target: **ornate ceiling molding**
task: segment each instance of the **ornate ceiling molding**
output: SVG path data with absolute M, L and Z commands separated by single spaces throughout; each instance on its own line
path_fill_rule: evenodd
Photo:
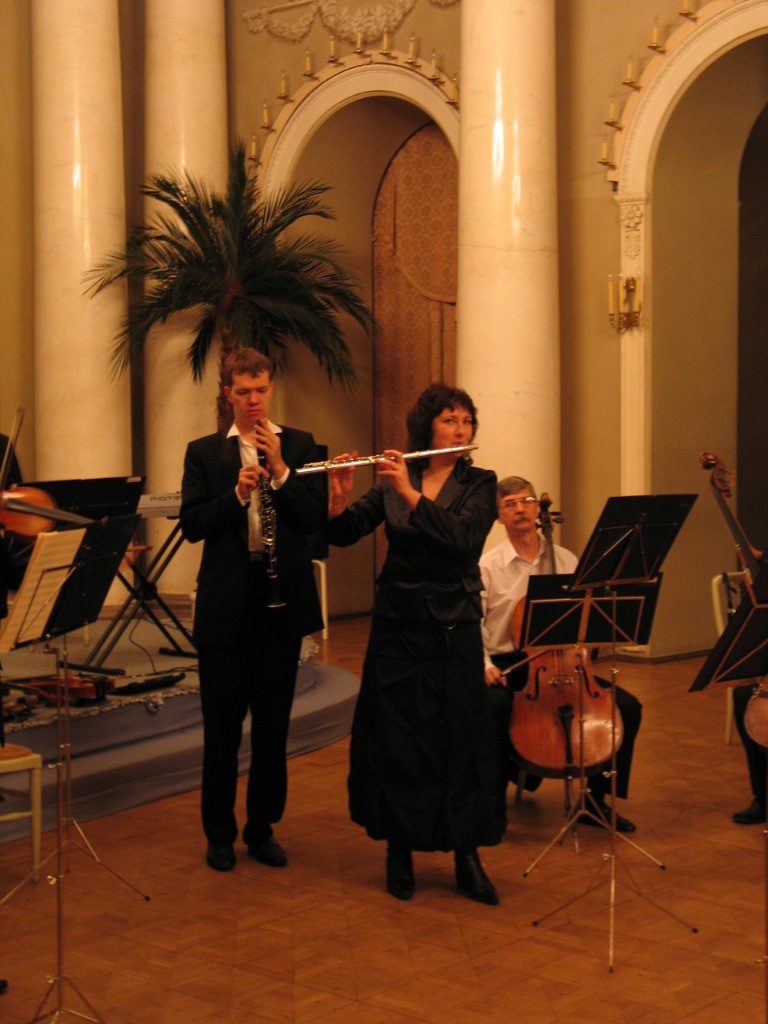
M 361 39 L 365 44 L 381 38 L 385 32 L 394 33 L 416 4 L 418 0 L 380 0 L 376 3 L 355 8 L 348 2 L 343 3 L 339 0 L 287 0 L 287 2 L 269 4 L 242 15 L 249 31 L 256 34 L 266 31 L 277 38 L 296 43 L 305 38 L 313 26 L 315 19 L 319 17 L 324 26 L 338 38 L 353 42 Z M 448 8 L 457 5 L 461 0 L 427 0 L 433 7 Z

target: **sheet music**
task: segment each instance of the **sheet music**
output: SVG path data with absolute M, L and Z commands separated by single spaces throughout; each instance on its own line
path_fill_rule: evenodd
M 7 652 L 18 646 L 40 639 L 59 592 L 70 572 L 75 558 L 85 536 L 85 528 L 38 534 L 21 586 L 0 632 L 0 653 Z

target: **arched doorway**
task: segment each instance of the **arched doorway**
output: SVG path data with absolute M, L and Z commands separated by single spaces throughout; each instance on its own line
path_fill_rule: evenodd
M 286 107 L 265 150 L 261 182 L 267 193 L 285 186 L 288 182 L 319 178 L 333 185 L 328 199 L 339 215 L 335 222 L 318 222 L 317 231 L 329 235 L 347 251 L 351 267 L 369 298 L 373 296 L 372 265 L 372 233 L 374 202 L 387 167 L 401 147 L 425 125 L 436 123 L 455 165 L 458 148 L 458 114 L 433 82 L 405 67 L 388 63 L 349 67 L 324 80 L 322 71 L 310 94 Z M 373 345 L 362 333 L 350 328 L 348 339 L 354 351 L 359 387 L 349 394 L 330 387 L 310 358 L 300 351 L 289 358 L 290 388 L 285 387 L 277 413 L 287 421 L 311 429 L 333 454 L 356 449 L 361 455 L 377 451 L 374 441 Z M 349 549 L 333 549 L 328 579 L 330 608 L 334 615 L 365 611 L 371 607 L 375 569 L 374 539 L 368 538 Z M 357 475 L 355 495 L 370 485 L 372 474 L 362 469 Z M 402 436 L 402 422 L 398 424 L 398 437 Z M 395 443 L 387 438 L 385 447 Z
M 747 137 L 768 99 L 768 83 L 764 71 L 768 54 L 768 3 L 716 11 L 659 64 L 658 75 L 648 81 L 625 128 L 624 146 L 618 168 L 617 197 L 622 213 L 622 270 L 639 273 L 645 282 L 643 328 L 622 335 L 622 483 L 625 493 L 702 493 L 669 557 L 652 639 L 652 655 L 657 656 L 707 649 L 715 637 L 709 588 L 711 576 L 734 566 L 735 552 L 720 515 L 707 493 L 707 482 L 697 462 L 702 449 L 714 450 L 728 465 L 735 465 L 737 442 L 738 375 L 739 171 Z
M 388 166 L 377 195 L 373 218 L 373 308 L 379 327 L 374 348 L 374 445 L 376 449 L 406 446 L 405 419 L 415 397 L 433 380 L 455 381 L 456 349 L 456 325 L 455 321 L 458 226 L 458 163 L 444 135 L 434 124 L 424 126 L 403 145 Z

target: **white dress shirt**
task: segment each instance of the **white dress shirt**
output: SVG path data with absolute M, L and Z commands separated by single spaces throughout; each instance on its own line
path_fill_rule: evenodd
M 492 665 L 491 656 L 512 652 L 516 648 L 510 628 L 512 614 L 519 601 L 526 597 L 530 575 L 547 575 L 550 571 L 543 539 L 539 536 L 539 550 L 532 564 L 518 554 L 508 538 L 482 556 L 479 563 L 483 584 L 483 607 L 484 615 L 482 630 L 486 669 Z M 554 544 L 555 566 L 559 574 L 572 574 L 578 565 L 578 559 L 571 551 Z

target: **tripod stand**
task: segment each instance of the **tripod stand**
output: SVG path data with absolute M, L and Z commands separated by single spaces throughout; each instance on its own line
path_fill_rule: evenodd
M 526 647 L 609 647 L 615 652 L 610 684 L 612 700 L 610 772 L 611 798 L 610 821 L 606 818 L 588 791 L 584 762 L 584 688 L 579 689 L 579 795 L 562 828 L 525 872 L 526 876 L 569 830 L 575 830 L 578 821 L 587 819 L 609 831 L 610 853 L 603 858 L 598 873 L 606 863 L 610 866 L 609 929 L 609 970 L 613 972 L 616 899 L 617 836 L 660 868 L 665 865 L 616 829 L 616 682 L 615 651 L 617 641 L 633 644 L 648 642 L 661 578 L 659 568 L 696 497 L 692 494 L 609 499 L 574 574 L 572 582 L 566 586 L 556 577 L 530 577 L 522 644 Z M 595 877 L 585 891 L 534 922 L 535 926 L 594 891 L 603 882 Z M 692 931 L 697 930 L 662 908 L 632 884 L 633 891 Z M 622 588 L 621 598 L 616 587 Z
M 135 527 L 137 517 L 129 516 L 90 525 L 86 528 L 39 535 L 11 613 L 0 634 L 0 653 L 41 640 L 48 641 L 95 620 Z M 56 874 L 52 881 L 57 893 L 56 974 L 48 979 L 49 988 L 29 1024 L 42 1020 L 51 996 L 57 1001 L 53 1022 L 68 1014 L 100 1024 L 104 1022 L 64 970 L 63 882 L 69 863 L 72 828 L 76 830 L 88 854 L 99 864 L 145 899 L 150 899 L 112 870 L 98 857 L 71 813 L 71 749 L 67 658 L 57 655 L 56 717 L 58 750 L 57 771 L 57 842 L 55 850 L 43 863 L 56 857 Z M 74 991 L 93 1017 L 67 1007 L 64 1002 L 66 989 Z M 1 901 L 5 902 L 29 879 L 31 875 Z

